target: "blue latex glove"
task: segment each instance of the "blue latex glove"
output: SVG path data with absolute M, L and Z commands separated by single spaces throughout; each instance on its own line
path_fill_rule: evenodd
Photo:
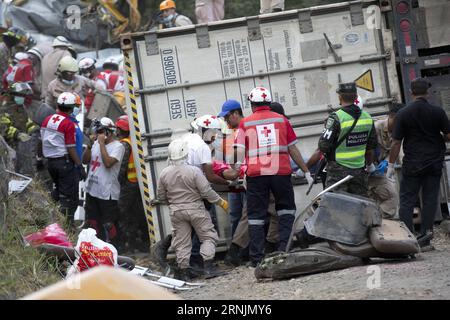
M 381 162 L 380 162 L 376 170 L 370 175 L 375 176 L 384 176 L 386 172 L 388 166 L 388 162 L 389 161 L 385 160 Z

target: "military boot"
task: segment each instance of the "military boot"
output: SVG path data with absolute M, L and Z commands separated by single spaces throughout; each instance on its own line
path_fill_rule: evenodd
M 231 244 L 226 255 L 224 259 L 224 263 L 227 265 L 236 267 L 240 265 L 241 264 L 241 260 L 239 255 L 240 251 L 241 248 L 237 245 L 233 243 L 231 243 Z
M 205 279 L 208 279 L 224 275 L 226 273 L 220 270 L 214 265 L 214 261 L 212 260 L 207 260 L 205 261 L 204 262 L 204 275 Z
M 165 269 L 168 265 L 167 260 L 167 254 L 169 249 L 171 245 L 172 237 L 172 235 L 170 234 L 156 244 L 152 250 L 153 254 L 152 254 L 154 259 L 161 267 Z

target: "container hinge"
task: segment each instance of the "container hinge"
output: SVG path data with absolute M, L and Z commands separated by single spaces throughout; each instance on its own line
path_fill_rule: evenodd
M 364 25 L 364 19 L 362 3 L 352 3 L 354 4 L 350 4 L 350 13 L 352 26 Z
M 196 32 L 198 48 L 200 49 L 205 48 L 209 48 L 210 46 L 210 39 L 209 35 L 208 26 L 207 24 L 201 24 L 196 26 Z
M 159 53 L 159 48 L 158 41 L 156 33 L 153 32 L 145 35 L 145 43 L 147 56 L 156 55 L 160 54 Z
M 311 12 L 308 10 L 304 10 L 306 11 L 300 11 L 299 14 L 299 21 L 300 31 L 303 35 L 303 33 L 308 33 L 313 32 L 313 27 L 311 17 Z
M 248 17 L 247 20 L 248 33 L 248 37 L 250 41 L 260 40 L 262 38 L 261 33 L 260 25 L 260 21 L 258 16 L 254 16 L 256 17 Z

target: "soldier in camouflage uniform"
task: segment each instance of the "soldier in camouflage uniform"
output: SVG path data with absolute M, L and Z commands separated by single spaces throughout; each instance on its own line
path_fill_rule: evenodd
M 121 186 L 120 195 L 118 203 L 120 212 L 119 223 L 120 234 L 121 236 L 120 243 L 121 249 L 125 251 L 136 250 L 143 252 L 148 252 L 150 247 L 147 224 L 139 187 L 137 180 L 133 154 L 130 137 L 128 116 L 125 115 L 118 118 L 116 124 L 117 135 L 125 149 L 118 177 L 119 182 Z
M 348 175 L 352 175 L 353 179 L 348 182 L 337 187 L 335 191 L 343 191 L 368 197 L 368 173 L 375 171 L 375 167 L 373 163 L 374 155 L 374 151 L 377 146 L 377 137 L 372 118 L 368 113 L 360 109 L 354 102 L 357 97 L 356 85 L 353 83 L 340 84 L 337 91 L 342 108 L 335 112 L 331 113 L 326 122 L 325 127 L 319 141 L 319 148 L 327 157 L 328 162 L 327 167 L 327 178 L 326 183 L 327 187 L 332 185 Z

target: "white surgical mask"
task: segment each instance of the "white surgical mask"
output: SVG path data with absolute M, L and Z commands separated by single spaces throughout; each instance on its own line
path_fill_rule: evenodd
M 74 80 L 67 80 L 62 78 L 61 80 L 64 84 L 69 85 L 70 85 L 74 84 Z
M 72 114 L 72 116 L 76 117 L 79 113 L 80 112 L 80 108 L 78 107 L 74 107 Z
M 14 102 L 18 105 L 24 105 L 25 101 L 25 97 L 15 96 L 14 98 Z

